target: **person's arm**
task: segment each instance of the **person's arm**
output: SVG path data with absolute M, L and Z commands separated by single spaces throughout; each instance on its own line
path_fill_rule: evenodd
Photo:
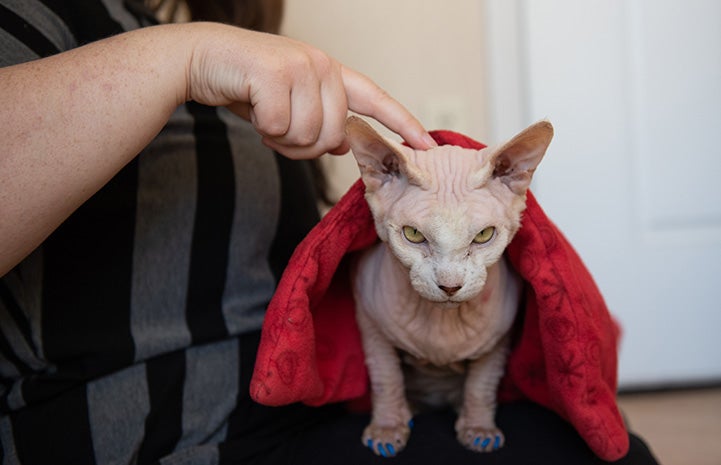
M 61 222 L 100 188 L 154 138 L 177 106 L 191 99 L 208 105 L 223 105 L 251 120 L 257 131 L 263 135 L 266 144 L 292 158 L 310 158 L 326 152 L 342 152 L 347 149 L 343 128 L 348 109 L 377 119 L 418 149 L 432 145 L 420 123 L 406 110 L 365 77 L 345 67 L 314 48 L 289 39 L 212 23 L 194 23 L 179 25 L 163 25 L 130 32 L 43 59 L 0 69 L 0 125 L 3 134 L 0 150 L 0 277 L 44 240 Z

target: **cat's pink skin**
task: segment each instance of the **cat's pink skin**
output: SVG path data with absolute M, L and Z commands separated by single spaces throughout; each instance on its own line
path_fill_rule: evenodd
M 489 267 L 482 291 L 470 299 L 460 302 L 435 302 L 422 297 L 412 286 L 408 277 L 408 269 L 403 266 L 390 251 L 387 245 L 381 242 L 363 253 L 358 260 L 354 282 L 359 318 L 362 322 L 362 331 L 378 332 L 374 346 L 382 344 L 381 339 L 385 339 L 387 343 L 433 365 L 444 366 L 458 361 L 475 359 L 493 350 L 514 321 L 518 300 L 519 283 L 515 273 L 511 273 L 505 260 L 500 260 Z
M 362 441 L 378 455 L 393 456 L 404 448 L 410 434 L 411 406 L 406 395 L 406 387 L 436 390 L 413 400 L 434 403 L 446 398 L 451 403 L 463 398 L 455 427 L 459 441 L 471 450 L 488 451 L 501 447 L 505 439 L 494 423 L 497 385 L 503 375 L 508 349 L 508 332 L 515 318 L 521 290 L 520 280 L 503 257 L 503 252 L 520 225 L 520 217 L 525 205 L 525 196 L 533 171 L 542 157 L 552 137 L 552 126 L 546 122 L 537 123 L 500 148 L 477 151 L 447 146 L 419 152 L 383 139 L 359 118 L 349 118 L 347 132 L 366 187 L 366 198 L 372 211 L 381 243 L 362 252 L 354 263 L 353 278 L 358 320 L 371 381 L 373 407 L 371 423 L 363 433 Z M 404 379 L 400 355 L 417 367 L 418 379 Z M 459 366 L 465 377 L 460 385 L 446 384 L 438 372 L 459 373 Z M 423 234 L 425 241 L 415 244 L 404 237 L 403 226 L 410 226 Z M 496 228 L 493 238 L 485 243 L 474 243 L 475 236 L 488 227 Z M 424 371 L 433 375 L 424 379 Z
M 411 412 L 404 395 L 404 381 L 396 348 L 403 350 L 423 362 L 442 367 L 461 361 L 468 360 L 464 400 L 456 426 L 460 441 L 469 448 L 482 450 L 503 445 L 503 437 L 494 422 L 497 384 L 503 374 L 507 350 L 506 335 L 516 315 L 520 285 L 514 273 L 510 272 L 504 259 L 488 268 L 485 290 L 470 300 L 456 304 L 438 303 L 422 298 L 412 287 L 407 277 L 407 271 L 381 242 L 362 256 L 359 261 L 355 290 L 357 301 L 357 317 L 361 331 L 372 385 L 373 419 L 362 438 L 364 443 L 393 443 L 395 452 L 402 450 L 410 432 L 406 426 L 411 418 Z M 484 444 L 485 438 L 492 438 Z

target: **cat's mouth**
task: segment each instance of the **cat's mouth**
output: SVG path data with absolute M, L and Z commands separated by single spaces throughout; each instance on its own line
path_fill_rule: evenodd
M 439 306 L 443 308 L 449 308 L 447 309 L 455 308 L 459 306 L 468 299 L 463 298 L 459 298 L 454 296 L 450 297 L 443 296 L 443 297 L 436 296 L 430 297 L 430 296 L 426 298 Z
M 456 288 L 445 288 L 442 286 L 436 286 L 444 292 L 434 292 L 435 289 L 430 289 L 414 285 L 413 287 L 422 298 L 442 308 L 454 308 L 459 306 L 471 299 L 473 296 L 469 294 L 468 289 L 460 289 L 464 286 L 459 286 Z

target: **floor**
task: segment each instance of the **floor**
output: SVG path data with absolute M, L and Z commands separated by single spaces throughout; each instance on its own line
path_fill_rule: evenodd
M 636 432 L 646 440 L 661 465 L 721 465 L 721 387 L 694 390 L 673 390 L 647 393 L 623 394 L 619 395 L 619 405 L 627 418 L 632 430 Z

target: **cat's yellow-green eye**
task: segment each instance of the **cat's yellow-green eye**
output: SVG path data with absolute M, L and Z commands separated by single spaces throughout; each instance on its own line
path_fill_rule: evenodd
M 474 237 L 473 242 L 479 244 L 484 244 L 490 241 L 494 237 L 495 233 L 495 227 L 490 226 L 485 228 Z
M 409 241 L 416 244 L 420 243 L 425 242 L 426 238 L 422 233 L 415 228 L 411 226 L 404 226 L 402 229 L 404 237 Z

